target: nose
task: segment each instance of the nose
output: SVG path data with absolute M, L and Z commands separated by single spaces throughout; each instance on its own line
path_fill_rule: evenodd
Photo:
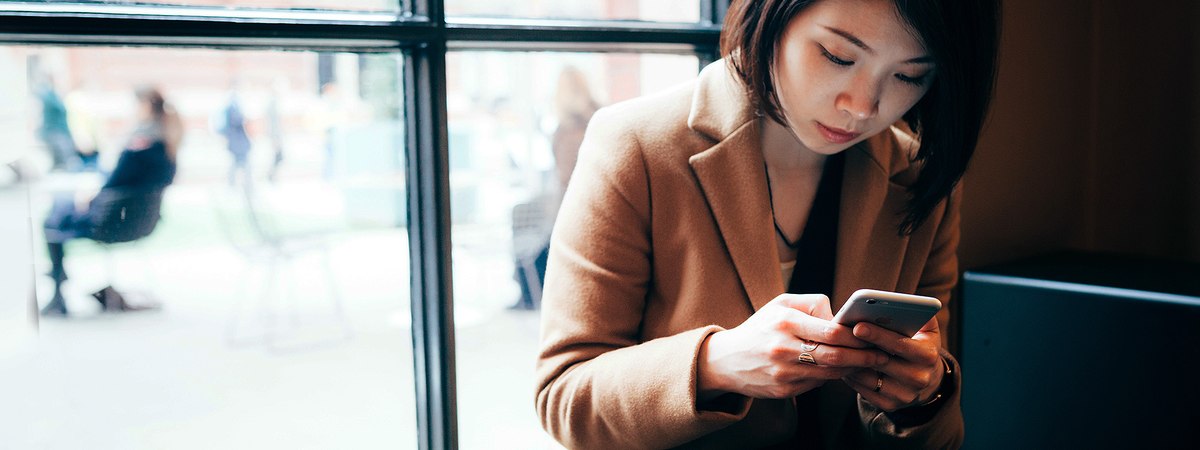
M 877 84 L 861 78 L 856 78 L 838 95 L 835 106 L 841 111 L 849 115 L 852 119 L 859 121 L 872 118 L 879 113 L 879 94 Z

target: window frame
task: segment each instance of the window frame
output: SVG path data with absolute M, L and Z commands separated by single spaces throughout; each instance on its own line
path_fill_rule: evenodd
M 0 2 L 0 44 L 87 46 L 100 45 L 328 51 L 402 53 L 403 65 L 408 219 L 414 371 L 416 395 L 418 449 L 458 449 L 457 430 L 453 306 L 446 72 L 446 52 L 464 50 L 619 52 L 686 54 L 698 56 L 702 66 L 719 58 L 718 40 L 721 24 L 730 0 L 700 0 L 700 20 L 695 23 L 665 23 L 619 20 L 576 20 L 445 17 L 444 0 L 399 0 L 399 12 L 294 11 L 273 9 L 236 9 L 178 6 L 109 5 L 93 3 Z

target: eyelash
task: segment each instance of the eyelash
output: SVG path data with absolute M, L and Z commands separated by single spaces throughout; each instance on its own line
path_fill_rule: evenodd
M 923 75 L 919 77 L 910 77 L 900 74 L 896 74 L 895 77 L 902 82 L 916 87 L 920 87 L 924 86 L 927 77 Z
M 849 61 L 841 59 L 835 56 L 822 46 L 820 48 L 823 55 L 831 62 L 839 66 L 850 66 L 854 64 L 854 61 Z
M 822 46 L 819 47 L 824 57 L 832 63 L 839 66 L 844 67 L 852 66 L 855 62 L 853 61 L 844 60 L 835 56 Z M 900 81 L 915 87 L 920 87 L 924 86 L 926 80 L 926 76 L 914 77 L 910 77 L 900 74 L 896 74 L 895 77 Z

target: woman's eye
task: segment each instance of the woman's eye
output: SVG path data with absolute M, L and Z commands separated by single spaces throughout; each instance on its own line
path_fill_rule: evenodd
M 917 87 L 921 87 L 925 84 L 927 77 L 926 75 L 915 77 L 911 77 L 906 75 L 900 74 L 896 74 L 895 77 L 903 82 Z
M 841 66 L 850 66 L 854 64 L 854 61 L 850 61 L 839 58 L 835 56 L 823 47 L 821 47 L 821 51 L 824 56 L 830 61 L 835 64 Z

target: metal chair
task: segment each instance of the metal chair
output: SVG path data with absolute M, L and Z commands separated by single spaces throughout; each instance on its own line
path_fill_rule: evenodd
M 272 351 L 291 350 L 350 339 L 354 334 L 346 315 L 330 261 L 327 232 L 291 233 L 281 231 L 269 207 L 250 183 L 239 188 L 217 192 L 212 196 L 213 206 L 219 226 L 234 249 L 249 263 L 264 265 L 267 272 L 263 282 L 263 290 L 255 302 L 262 333 L 243 333 L 242 304 L 232 311 L 226 327 L 226 341 L 232 346 L 262 344 Z M 297 257 L 314 252 L 320 256 L 332 311 L 341 333 L 334 339 L 284 346 L 278 343 L 284 336 L 278 326 L 278 316 L 286 312 L 295 326 L 299 313 L 292 290 L 295 279 L 293 263 Z M 287 291 L 280 296 L 282 301 L 289 303 L 287 311 L 280 311 L 274 300 L 277 295 L 275 288 L 281 281 Z
M 530 302 L 529 309 L 538 309 L 541 303 L 543 280 L 537 265 L 537 260 L 548 242 L 552 223 L 549 218 L 548 207 L 548 197 L 543 195 L 535 197 L 531 200 L 514 205 L 512 212 L 512 232 L 513 252 L 516 265 L 523 276 L 518 281 L 524 287 L 523 291 L 528 293 Z
M 165 188 L 144 189 L 107 188 L 100 191 L 90 205 L 92 223 L 90 239 L 103 244 L 113 244 L 129 242 L 145 237 L 153 232 L 161 218 L 160 213 Z
M 139 304 L 131 304 L 124 301 L 129 291 L 119 292 L 113 286 L 117 277 L 113 251 L 118 244 L 135 244 L 151 234 L 156 228 L 161 219 L 161 209 L 165 187 L 151 189 L 139 188 L 107 188 L 100 191 L 90 205 L 92 216 L 92 227 L 90 239 L 100 244 L 106 259 L 106 271 L 110 285 L 92 295 L 103 305 L 105 311 L 133 311 L 159 308 L 160 304 L 143 293 Z M 152 269 L 148 267 L 142 273 L 142 277 L 153 282 Z

